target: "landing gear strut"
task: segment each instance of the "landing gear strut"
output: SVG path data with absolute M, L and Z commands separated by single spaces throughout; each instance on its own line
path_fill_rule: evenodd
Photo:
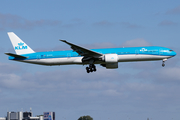
M 163 61 L 162 66 L 163 68 L 165 65 L 165 61 Z
M 88 68 L 87 66 L 86 69 L 87 73 L 92 72 L 94 71 L 95 73 L 96 69 L 96 66 L 94 64 L 90 64 Z
M 163 59 L 162 63 L 162 67 L 166 66 L 165 65 L 165 61 L 168 59 Z

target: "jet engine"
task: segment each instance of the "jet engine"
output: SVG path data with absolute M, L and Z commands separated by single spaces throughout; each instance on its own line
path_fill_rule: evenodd
M 107 63 L 114 63 L 118 62 L 118 55 L 116 54 L 105 54 L 104 57 L 104 61 Z
M 116 54 L 105 54 L 104 57 L 105 64 L 101 64 L 102 66 L 107 68 L 108 69 L 113 69 L 118 68 L 118 55 Z

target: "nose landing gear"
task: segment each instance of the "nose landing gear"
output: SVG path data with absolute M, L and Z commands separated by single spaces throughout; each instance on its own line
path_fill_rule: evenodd
M 165 61 L 163 61 L 162 66 L 163 68 L 165 65 Z
M 87 66 L 86 69 L 87 73 L 92 72 L 94 71 L 95 73 L 96 69 L 96 66 L 94 64 L 90 64 L 88 68 Z
M 166 66 L 165 65 L 165 61 L 167 61 L 167 59 L 163 59 L 162 63 L 162 67 Z

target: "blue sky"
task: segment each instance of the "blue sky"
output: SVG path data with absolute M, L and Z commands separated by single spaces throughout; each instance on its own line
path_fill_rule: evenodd
M 113 0 L 109 1 L 105 0 L 75 0 L 77 1 L 69 0 L 35 0 L 28 1 L 18 0 L 3 0 L 0 5 L 0 38 L 1 43 L 0 50 L 0 55 L 1 59 L 0 64 L 0 101 L 1 103 L 0 116 L 6 115 L 6 111 L 18 111 L 22 109 L 27 112 L 31 106 L 35 115 L 39 115 L 46 111 L 56 111 L 56 119 L 70 120 L 77 119 L 83 115 L 91 115 L 95 120 L 124 119 L 144 120 L 148 118 L 151 120 L 159 119 L 170 120 L 168 119 L 178 120 L 180 117 L 180 107 L 179 103 L 180 99 L 179 91 L 180 79 L 180 58 L 179 56 L 180 50 L 179 46 L 180 42 L 180 0 L 153 0 L 149 1 L 145 0 L 120 0 Z M 130 46 L 147 46 L 145 45 L 161 46 L 171 48 L 177 53 L 177 56 L 171 59 L 166 62 L 166 67 L 162 68 L 160 63 L 163 61 L 147 62 L 119 63 L 119 68 L 115 70 L 107 70 L 97 65 L 98 71 L 95 73 L 87 74 L 84 66 L 70 65 L 72 66 L 55 66 L 51 67 L 28 64 L 10 61 L 4 52 L 14 52 L 13 48 L 7 35 L 7 32 L 14 32 L 35 51 L 59 50 L 70 49 L 69 46 L 59 41 L 59 39 L 65 39 L 76 44 L 89 48 L 100 48 Z

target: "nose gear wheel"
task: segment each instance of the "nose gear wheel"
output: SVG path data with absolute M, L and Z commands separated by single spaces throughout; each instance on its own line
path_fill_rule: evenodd
M 167 59 L 163 59 L 162 63 L 162 67 L 166 66 L 165 65 L 165 61 L 167 61 Z
M 162 66 L 163 68 L 165 65 L 165 61 L 163 61 Z

